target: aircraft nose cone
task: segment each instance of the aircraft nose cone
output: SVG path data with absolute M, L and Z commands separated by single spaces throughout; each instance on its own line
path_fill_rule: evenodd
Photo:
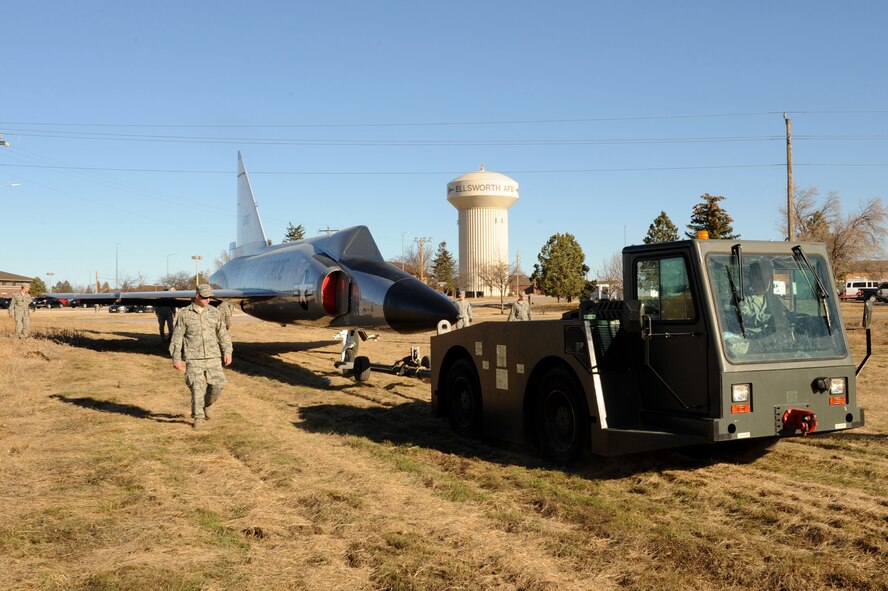
M 455 305 L 450 299 L 421 282 L 411 278 L 398 281 L 391 285 L 385 296 L 383 304 L 383 311 L 388 325 L 396 331 L 404 333 L 434 330 L 440 320 L 445 319 L 452 323 L 456 321 L 458 311 Z

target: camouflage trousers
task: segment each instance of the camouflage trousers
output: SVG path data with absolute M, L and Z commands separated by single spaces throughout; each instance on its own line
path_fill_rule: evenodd
M 16 312 L 14 315 L 16 331 L 16 336 L 19 338 L 26 338 L 29 334 L 29 322 L 30 318 L 29 314 L 22 312 Z
M 227 381 L 224 375 L 221 359 L 199 359 L 186 361 L 185 377 L 186 385 L 190 388 L 192 396 L 192 418 L 206 418 L 205 408 L 211 406 L 219 397 Z
M 159 329 L 160 337 L 165 341 L 171 338 L 174 326 L 174 320 L 173 316 L 163 316 L 158 318 Z M 165 327 L 166 329 L 166 335 L 165 332 Z

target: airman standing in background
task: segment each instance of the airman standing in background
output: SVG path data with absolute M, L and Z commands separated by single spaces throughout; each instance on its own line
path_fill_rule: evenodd
M 512 306 L 508 321 L 525 321 L 533 319 L 533 314 L 528 303 L 524 297 L 524 293 L 520 292 L 517 301 Z
M 172 337 L 175 313 L 175 308 L 168 306 L 154 306 L 154 311 L 158 321 L 160 337 L 165 344 L 170 341 Z
M 226 329 L 230 329 L 231 325 L 234 308 L 227 300 L 223 300 L 217 307 L 217 309 L 221 314 L 226 327 Z
M 456 328 L 459 329 L 469 326 L 472 320 L 472 307 L 470 303 L 465 300 L 465 292 L 460 290 L 456 304 L 458 309 L 458 319 L 456 324 Z
M 27 338 L 29 334 L 29 323 L 30 309 L 33 299 L 30 295 L 30 284 L 22 284 L 20 292 L 14 295 L 11 299 L 8 311 L 9 315 L 15 319 L 16 338 Z
M 192 405 L 193 429 L 199 429 L 205 419 L 209 419 L 207 410 L 219 397 L 226 382 L 222 365 L 231 365 L 233 348 L 223 317 L 214 307 L 208 305 L 213 294 L 212 287 L 207 284 L 199 284 L 192 304 L 182 309 L 177 316 L 169 350 L 173 359 L 173 367 L 178 371 L 185 370 L 185 380 L 192 393 Z

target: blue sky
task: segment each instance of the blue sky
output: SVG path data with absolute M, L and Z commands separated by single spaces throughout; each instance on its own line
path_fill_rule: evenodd
M 743 238 L 781 240 L 779 209 L 786 195 L 784 110 L 792 117 L 795 186 L 840 192 L 846 211 L 873 197 L 886 198 L 888 167 L 888 41 L 883 31 L 888 12 L 884 2 L 347 2 L 21 2 L 4 6 L 0 131 L 12 146 L 0 149 L 0 186 L 0 192 L 4 237 L 0 271 L 84 284 L 97 273 L 105 280 L 140 274 L 152 282 L 168 271 L 193 271 L 192 255 L 204 255 L 204 267 L 234 240 L 236 151 L 242 151 L 269 238 L 280 242 L 290 221 L 315 234 L 327 227 L 369 226 L 386 258 L 396 257 L 419 236 L 445 242 L 457 255 L 457 212 L 446 200 L 446 183 L 483 164 L 520 182 L 520 200 L 510 211 L 510 258 L 529 273 L 543 244 L 556 232 L 570 232 L 578 238 L 593 272 L 627 243 L 639 243 L 661 209 L 683 230 L 702 193 L 718 194 Z

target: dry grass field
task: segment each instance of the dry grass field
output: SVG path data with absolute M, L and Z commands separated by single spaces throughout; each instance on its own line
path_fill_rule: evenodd
M 554 469 L 539 461 L 533 449 L 453 437 L 446 421 L 431 417 L 429 384 L 413 378 L 374 373 L 369 383 L 357 384 L 332 370 L 339 351 L 331 330 L 280 327 L 237 314 L 232 331 L 236 350 L 227 388 L 203 431 L 191 431 L 187 390 L 159 341 L 153 315 L 67 310 L 37 311 L 32 317 L 33 339 L 17 342 L 4 312 L 0 325 L 0 589 L 79 590 L 507 590 L 710 589 L 765 590 L 888 589 L 888 355 L 888 306 L 878 305 L 875 327 L 875 355 L 860 379 L 860 403 L 866 407 L 867 427 L 847 433 L 782 440 L 768 456 L 745 462 L 692 459 L 675 451 L 593 461 L 573 471 Z M 426 354 L 429 335 L 405 336 L 387 333 L 361 350 L 375 362 L 394 362 L 418 344 Z M 846 326 L 859 325 L 860 304 L 843 304 Z M 850 333 L 856 359 L 863 357 L 863 330 Z M 477 316 L 501 319 L 496 311 L 476 308 Z

